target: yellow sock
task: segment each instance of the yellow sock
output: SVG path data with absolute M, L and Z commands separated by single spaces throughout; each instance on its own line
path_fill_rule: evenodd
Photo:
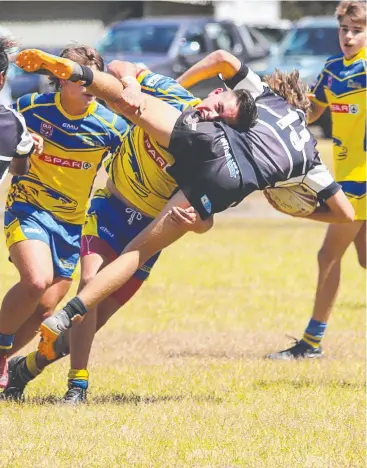
M 29 353 L 26 357 L 26 366 L 30 373 L 35 377 L 39 375 L 43 370 L 38 368 L 36 362 L 36 357 L 37 351 L 36 351 Z
M 89 373 L 87 369 L 70 369 L 68 375 L 68 379 L 71 380 L 88 380 L 89 377 Z

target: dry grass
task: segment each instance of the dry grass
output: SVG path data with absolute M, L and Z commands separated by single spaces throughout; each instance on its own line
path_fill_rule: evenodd
M 310 315 L 316 281 L 316 257 L 325 229 L 321 224 L 284 218 L 263 219 L 230 218 L 225 216 L 218 219 L 216 228 L 204 236 L 190 235 L 173 246 L 163 255 L 150 280 L 133 301 L 116 315 L 98 335 L 92 354 L 89 404 L 75 409 L 57 404 L 66 389 L 67 360 L 48 369 L 28 387 L 26 404 L 1 403 L 0 416 L 2 431 L 0 449 L 2 466 L 7 467 L 181 467 L 332 468 L 365 466 L 365 276 L 357 264 L 355 252 L 351 249 L 343 262 L 342 288 L 324 342 L 327 357 L 321 361 L 292 363 L 270 362 L 261 359 L 264 354 L 288 345 L 285 332 L 300 337 Z M 16 271 L 7 261 L 7 252 L 2 248 L 0 259 L 2 270 L 1 295 L 17 279 Z

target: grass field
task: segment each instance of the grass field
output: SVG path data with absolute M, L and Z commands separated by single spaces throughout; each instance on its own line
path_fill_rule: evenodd
M 1 467 L 176 467 L 225 468 L 240 467 L 319 468 L 364 467 L 365 460 L 365 276 L 357 264 L 355 252 L 350 248 L 343 262 L 342 286 L 324 343 L 326 359 L 310 362 L 283 363 L 263 361 L 263 354 L 282 348 L 290 343 L 285 334 L 300 337 L 310 315 L 316 282 L 316 255 L 325 231 L 325 225 L 283 217 L 264 219 L 222 216 L 213 230 L 204 236 L 189 235 L 164 253 L 146 285 L 133 301 L 116 315 L 97 336 L 91 359 L 89 404 L 78 408 L 65 407 L 56 403 L 66 390 L 67 360 L 50 367 L 28 387 L 26 404 L 0 403 L 1 443 Z M 7 261 L 7 252 L 2 248 L 0 257 L 1 273 L 0 295 L 17 280 L 16 270 Z

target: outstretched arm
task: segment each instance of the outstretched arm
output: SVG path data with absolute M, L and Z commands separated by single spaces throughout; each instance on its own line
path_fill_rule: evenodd
M 179 83 L 185 88 L 189 88 L 199 82 L 216 76 L 220 73 L 225 81 L 234 77 L 241 68 L 241 61 L 228 52 L 221 50 L 216 50 L 194 65 L 176 80 Z
M 176 122 L 181 114 L 181 112 L 170 105 L 150 95 L 143 95 L 143 103 L 140 108 L 140 111 L 137 112 L 135 107 L 130 105 L 123 96 L 125 86 L 116 78 L 112 75 L 97 71 L 93 71 L 93 81 L 87 90 L 97 97 L 106 101 L 111 108 L 118 113 L 123 115 L 150 134 L 159 144 L 168 147 L 170 142 L 172 132 Z

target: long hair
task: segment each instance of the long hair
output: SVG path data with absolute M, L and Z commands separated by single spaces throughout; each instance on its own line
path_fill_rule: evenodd
M 308 96 L 308 87 L 300 78 L 298 69 L 290 73 L 284 72 L 277 69 L 270 75 L 263 76 L 263 81 L 265 81 L 273 91 L 287 101 L 290 105 L 303 111 L 307 118 L 311 107 L 311 103 Z

